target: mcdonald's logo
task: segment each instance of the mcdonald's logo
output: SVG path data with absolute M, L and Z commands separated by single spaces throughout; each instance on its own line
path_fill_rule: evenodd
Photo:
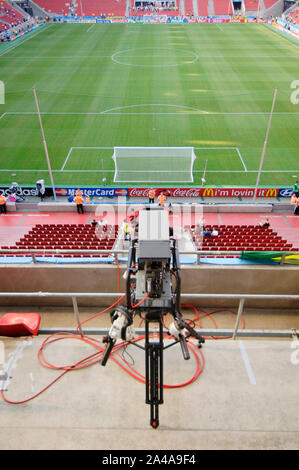
M 277 197 L 278 195 L 278 190 L 279 192 L 278 188 L 268 188 L 266 192 L 265 197 Z
M 203 191 L 203 197 L 214 197 L 214 189 L 212 188 L 205 188 Z

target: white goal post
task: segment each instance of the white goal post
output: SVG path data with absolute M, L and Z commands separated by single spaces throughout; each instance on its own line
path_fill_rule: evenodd
M 115 164 L 114 182 L 125 183 L 193 183 L 193 166 L 196 156 L 193 147 L 114 147 L 113 159 Z

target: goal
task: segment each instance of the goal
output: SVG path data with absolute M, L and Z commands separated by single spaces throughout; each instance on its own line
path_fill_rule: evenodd
M 114 147 L 113 159 L 115 164 L 114 182 L 125 183 L 189 183 L 193 182 L 193 164 L 196 157 L 193 147 Z

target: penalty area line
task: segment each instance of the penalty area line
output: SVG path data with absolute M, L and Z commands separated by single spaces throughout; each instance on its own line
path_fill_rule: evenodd
M 221 27 L 216 21 L 215 23 L 214 23 L 221 32 L 225 32 L 224 31 Z
M 91 32 L 91 30 L 95 25 L 97 23 L 94 23 L 90 26 L 89 27 L 86 32 L 87 34 L 90 30 Z
M 60 171 L 63 171 L 66 164 L 72 152 L 73 148 L 74 147 L 71 147 L 64 161 Z
M 71 147 L 66 157 L 60 170 L 59 170 L 60 172 L 65 171 L 81 171 L 79 170 L 64 170 L 65 167 L 70 157 L 73 150 L 100 150 L 107 149 L 111 150 L 114 148 L 112 147 L 91 147 L 87 146 L 85 147 L 81 147 L 77 146 L 79 147 Z M 93 170 L 85 170 L 88 171 L 95 171 Z M 82 171 L 84 171 L 83 169 Z
M 248 171 L 243 158 L 240 151 L 238 147 L 235 148 L 237 152 L 243 166 L 246 173 Z

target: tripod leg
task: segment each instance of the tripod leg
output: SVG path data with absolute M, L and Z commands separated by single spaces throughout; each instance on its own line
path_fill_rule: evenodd
M 148 322 L 146 320 L 146 338 L 145 342 L 146 362 L 145 366 L 146 376 L 146 403 L 151 405 L 150 414 L 150 423 L 153 428 L 157 428 L 159 425 L 159 413 L 158 406 L 163 403 L 163 348 L 162 323 L 159 337 L 159 342 L 149 342 Z
M 107 343 L 108 341 L 108 344 L 105 352 L 102 359 L 101 364 L 103 366 L 105 366 L 107 362 L 111 352 L 114 346 L 116 341 L 114 339 L 108 338 Z

